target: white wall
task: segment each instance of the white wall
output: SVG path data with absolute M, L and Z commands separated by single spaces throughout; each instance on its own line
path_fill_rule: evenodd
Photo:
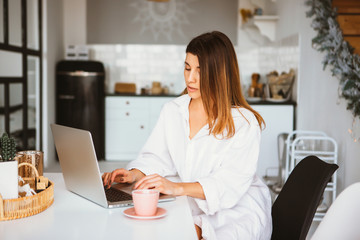
M 43 29 L 44 43 L 44 50 L 43 54 L 44 66 L 43 93 L 43 136 L 44 162 L 45 168 L 49 166 L 49 164 L 55 160 L 55 150 L 52 135 L 50 128 L 50 123 L 55 123 L 55 73 L 56 63 L 63 58 L 64 49 L 63 46 L 63 1 L 44 0 L 44 11 L 43 15 L 44 25 Z
M 194 37 L 204 32 L 219 29 L 226 33 L 230 40 L 236 43 L 237 9 L 237 0 L 172 0 L 165 3 L 154 2 L 143 0 L 87 0 L 87 40 L 89 44 L 168 44 L 185 45 Z
M 44 8 L 43 18 L 44 24 L 43 28 L 44 44 L 44 51 L 43 55 L 44 65 L 43 94 L 43 147 L 45 158 L 44 162 L 45 168 L 51 169 L 52 166 L 55 161 L 55 148 L 51 131 L 50 126 L 51 123 L 55 123 L 55 115 L 56 117 L 55 107 L 56 63 L 64 59 L 66 46 L 73 44 L 86 44 L 86 0 L 75 0 L 77 1 L 67 0 L 56 1 L 50 0 L 43 0 L 44 4 L 43 10 Z
M 280 17 L 278 27 L 277 38 L 282 38 L 289 34 L 299 32 L 300 36 L 300 63 L 298 93 L 297 116 L 296 120 L 297 124 L 297 129 L 310 130 L 319 130 L 325 132 L 337 141 L 339 149 L 339 155 L 338 186 L 339 192 L 346 187 L 355 182 L 360 181 L 360 146 L 358 142 L 354 142 L 348 132 L 353 120 L 351 112 L 346 110 L 346 100 L 338 98 L 338 79 L 332 76 L 329 67 L 324 72 L 322 62 L 324 55 L 311 47 L 311 40 L 317 34 L 310 26 L 312 20 L 306 17 L 306 12 L 310 9 L 304 5 L 304 0 L 277 0 L 277 12 Z
M 64 36 L 64 45 L 65 49 L 68 45 L 75 45 L 73 44 L 82 45 L 86 45 L 86 28 L 87 30 L 86 23 L 86 0 L 63 0 L 64 17 L 63 21 L 64 25 L 63 24 Z

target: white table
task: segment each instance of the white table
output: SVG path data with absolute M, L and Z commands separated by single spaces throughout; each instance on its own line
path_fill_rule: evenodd
M 164 218 L 153 220 L 139 220 L 129 218 L 123 215 L 123 211 L 127 208 L 106 209 L 66 190 L 63 178 L 61 173 L 45 173 L 45 176 L 54 182 L 54 203 L 45 211 L 35 215 L 25 218 L 0 222 L 0 240 L 11 239 L 11 240 L 22 239 L 34 239 L 38 240 L 59 239 L 63 240 L 80 239 L 115 239 L 158 240 L 156 239 L 188 240 L 197 239 L 195 229 L 187 199 L 187 197 L 177 197 L 175 201 L 159 203 L 159 207 L 165 208 L 168 214 Z

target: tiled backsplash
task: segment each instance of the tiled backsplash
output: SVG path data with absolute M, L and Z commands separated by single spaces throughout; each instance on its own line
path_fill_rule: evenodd
M 140 89 L 146 87 L 151 88 L 152 82 L 155 81 L 161 82 L 163 87 L 167 86 L 169 88 L 169 92 L 175 94 L 180 94 L 186 86 L 183 79 L 183 72 L 185 56 L 185 50 L 186 46 L 180 45 L 89 45 L 90 49 L 90 58 L 93 60 L 97 60 L 103 62 L 106 70 L 106 89 L 108 93 L 113 93 L 115 83 L 118 82 L 135 83 L 137 87 L 137 92 L 140 93 Z
M 138 93 L 140 93 L 140 89 L 144 87 L 150 88 L 153 81 L 158 81 L 169 88 L 171 94 L 180 94 L 185 86 L 183 74 L 185 55 L 185 45 L 122 45 L 89 45 L 91 59 L 100 61 L 104 63 L 106 71 L 106 89 L 108 93 L 113 93 L 115 83 L 119 82 L 136 83 Z M 299 59 L 299 39 L 297 34 L 272 44 L 271 46 L 266 46 L 244 52 L 237 52 L 242 84 L 246 86 L 250 84 L 251 80 L 251 74 L 255 72 L 261 74 L 260 81 L 266 83 L 266 74 L 275 70 L 280 73 L 284 71 L 288 72 L 291 68 L 298 69 Z
M 267 81 L 266 76 L 269 72 L 276 71 L 280 74 L 283 72 L 288 72 L 292 68 L 297 72 L 299 64 L 299 35 L 294 35 L 274 43 L 268 46 L 265 46 L 245 52 L 237 52 L 239 66 L 240 70 L 240 74 L 243 85 L 248 86 L 251 82 L 251 77 L 252 73 L 258 73 L 261 75 L 260 82 L 266 83 Z M 296 88 L 297 76 L 296 77 L 293 92 L 293 96 L 296 92 Z

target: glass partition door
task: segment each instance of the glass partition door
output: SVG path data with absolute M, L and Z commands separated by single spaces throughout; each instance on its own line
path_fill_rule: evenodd
M 17 146 L 18 150 L 24 150 L 31 149 L 42 150 L 42 103 L 42 29 L 42 0 L 0 0 L 0 11 L 2 16 L 0 20 L 0 127 L 0 134 L 7 133 L 16 139 Z

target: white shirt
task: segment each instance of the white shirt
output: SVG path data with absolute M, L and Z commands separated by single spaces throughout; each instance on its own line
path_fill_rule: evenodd
M 203 188 L 206 200 L 188 197 L 195 223 L 202 228 L 202 235 L 204 239 L 227 239 L 244 239 L 249 240 L 264 239 L 270 239 L 272 230 L 271 209 L 271 199 L 269 191 L 265 184 L 256 176 L 256 172 L 259 150 L 261 130 L 255 117 L 252 112 L 244 108 L 232 108 L 232 114 L 235 125 L 235 135 L 231 138 L 227 139 L 220 136 L 209 135 L 208 125 L 204 126 L 190 141 L 189 112 L 188 108 L 191 98 L 187 95 L 183 95 L 164 105 L 157 123 L 153 131 L 139 155 L 137 159 L 129 163 L 127 169 L 136 168 L 147 175 L 156 173 L 162 176 L 170 176 L 178 174 L 182 182 L 199 182 Z

